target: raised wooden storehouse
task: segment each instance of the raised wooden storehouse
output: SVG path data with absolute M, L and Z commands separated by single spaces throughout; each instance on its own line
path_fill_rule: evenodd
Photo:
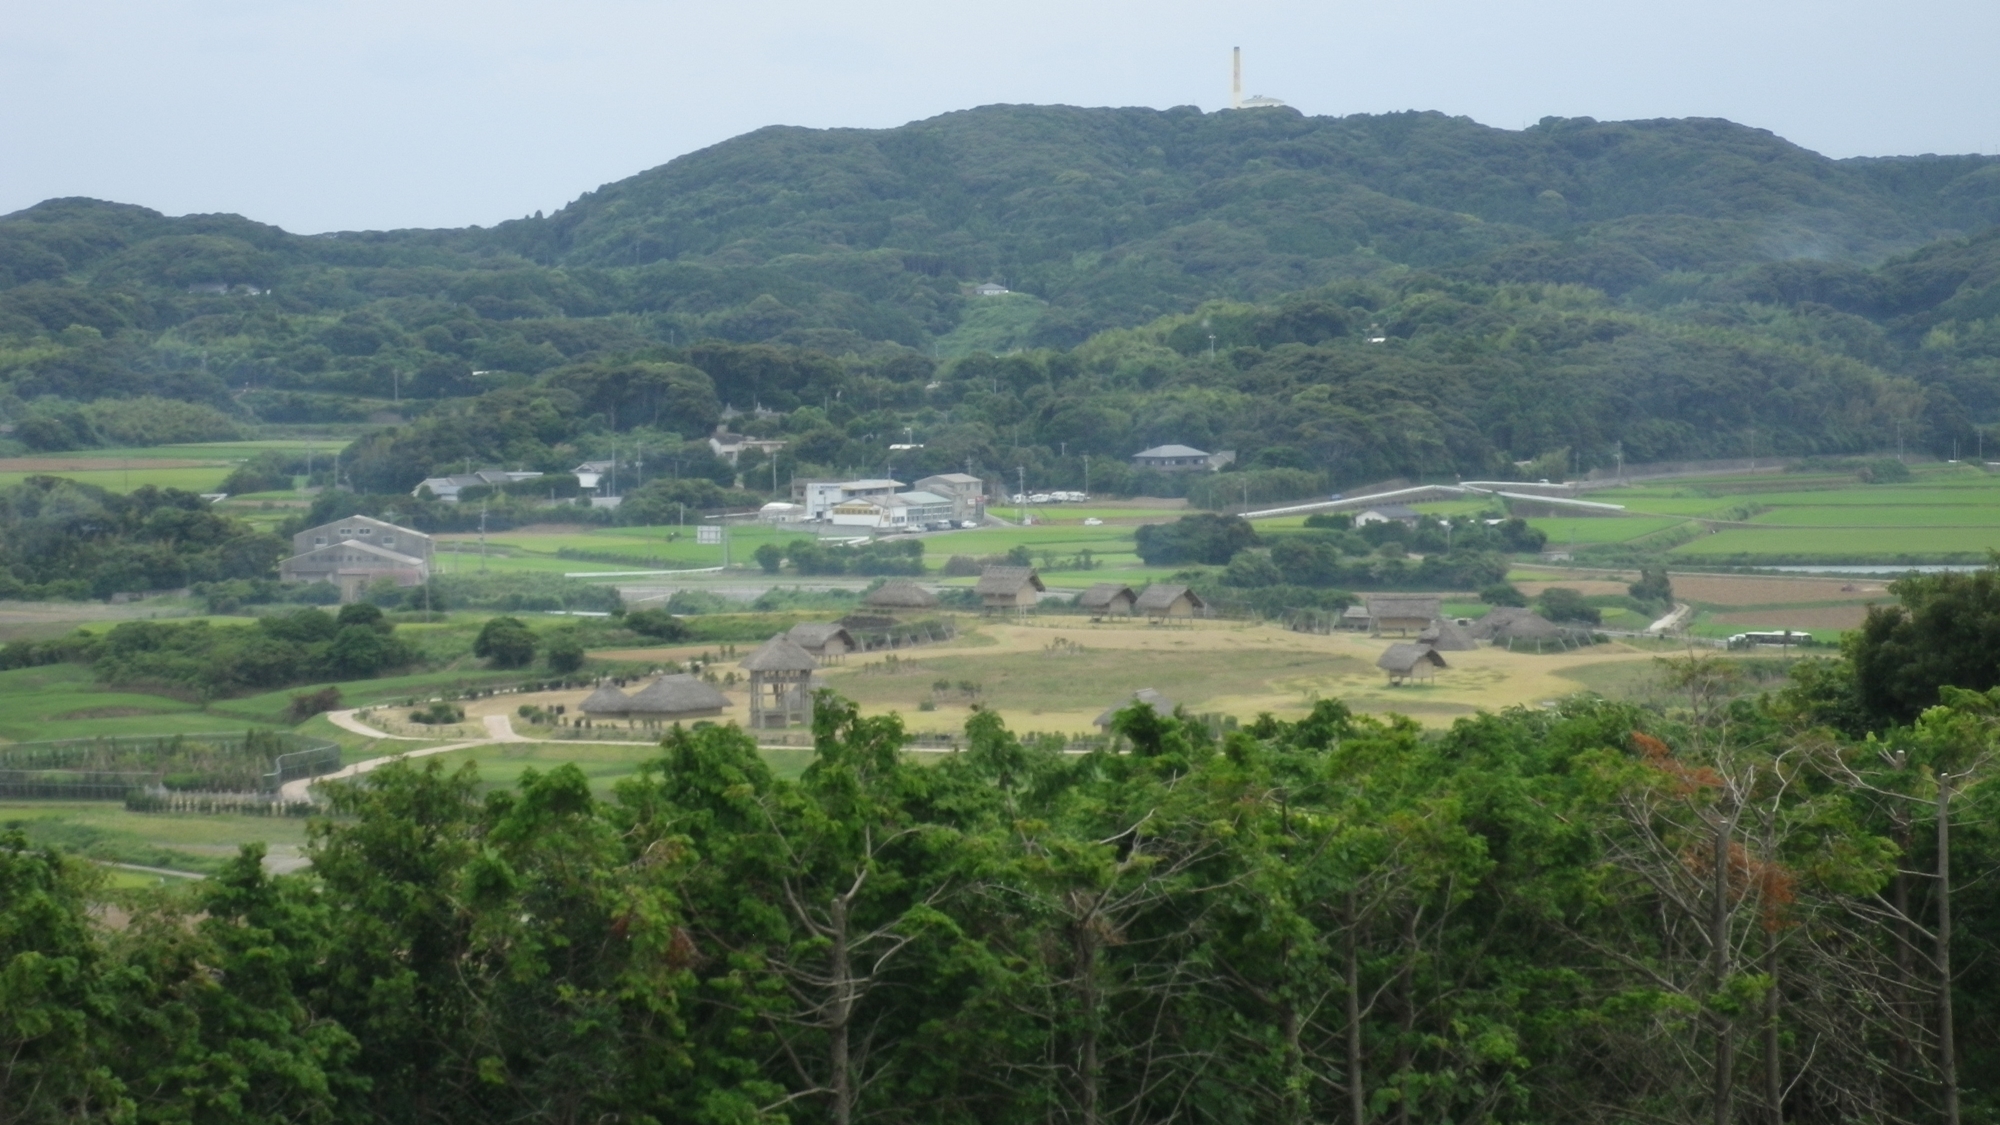
M 1135 601 L 1135 612 L 1157 622 L 1175 618 L 1191 618 L 1204 612 L 1207 608 L 1204 601 L 1188 587 L 1184 585 L 1155 583 L 1146 587 Z
M 1339 628 L 1358 631 L 1366 631 L 1370 629 L 1371 617 L 1368 609 L 1365 604 L 1349 605 L 1342 613 L 1339 622 Z
M 753 728 L 777 728 L 812 722 L 812 674 L 817 665 L 815 657 L 780 633 L 739 663 L 749 674 L 749 725 Z
M 1133 613 L 1137 595 L 1129 586 L 1117 583 L 1099 583 L 1086 590 L 1078 599 L 1078 607 L 1088 612 L 1094 621 L 1109 616 L 1129 616 Z
M 935 608 L 940 604 L 937 595 L 914 582 L 901 580 L 888 582 L 864 596 L 861 602 L 872 609 L 894 613 Z
M 1428 628 L 1441 616 L 1441 599 L 1433 595 L 1389 595 L 1369 595 L 1364 599 L 1369 612 L 1371 632 L 1377 636 L 1390 631 L 1402 634 L 1417 634 Z
M 786 634 L 789 639 L 824 664 L 838 660 L 858 647 L 853 636 L 839 623 L 799 623 Z
M 1393 644 L 1377 661 L 1378 666 L 1388 672 L 1390 686 L 1398 686 L 1410 680 L 1430 680 L 1437 669 L 1447 668 L 1448 664 L 1436 650 L 1425 644 L 1410 642 Z
M 1168 698 L 1153 688 L 1144 688 L 1133 692 L 1131 696 L 1107 709 L 1094 720 L 1094 725 L 1103 730 L 1108 730 L 1117 713 L 1128 708 L 1134 704 L 1143 704 L 1163 717 L 1173 714 L 1176 705 Z
M 988 612 L 1013 611 L 1024 612 L 1034 607 L 1046 587 L 1034 567 L 985 567 L 974 591 L 981 600 L 982 608 Z

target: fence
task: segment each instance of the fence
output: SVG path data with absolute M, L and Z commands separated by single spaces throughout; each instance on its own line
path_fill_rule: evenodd
M 183 790 L 204 784 L 208 791 L 236 793 L 252 801 L 267 801 L 285 782 L 332 772 L 342 767 L 340 746 L 284 732 L 248 731 L 152 736 L 110 736 L 25 743 L 0 748 L 0 797 L 20 799 L 86 800 L 123 800 L 135 792 Z
M 122 794 L 127 810 L 140 813 L 227 814 L 278 817 L 301 817 L 311 815 L 318 810 L 313 801 L 289 801 L 270 793 L 184 792 L 154 787 L 130 790 Z

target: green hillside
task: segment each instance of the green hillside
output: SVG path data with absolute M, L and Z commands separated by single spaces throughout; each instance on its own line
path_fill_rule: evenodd
M 773 480 L 764 462 L 738 482 L 695 442 L 732 406 L 779 412 L 739 424 L 792 439 L 777 472 L 891 469 L 889 442 L 910 438 L 926 448 L 894 459 L 895 472 L 1027 470 L 1043 486 L 1092 488 L 1154 492 L 1187 487 L 1122 471 L 1133 449 L 1168 441 L 1235 450 L 1256 479 L 1227 482 L 1237 498 L 1269 499 L 1383 477 L 1507 473 L 1529 459 L 1540 476 L 1626 461 L 1728 456 L 1970 448 L 2000 415 L 2000 161 L 1976 156 L 1829 161 L 1762 131 L 1711 119 L 1614 123 L 1552 119 L 1516 133 L 1434 113 L 1311 119 L 1294 113 L 993 106 L 885 130 L 763 129 L 586 194 L 561 211 L 484 230 L 359 232 L 305 238 L 234 216 L 166 217 L 133 205 L 57 199 L 0 220 L 0 454 L 228 438 L 270 423 L 389 425 L 347 451 L 344 473 L 362 491 L 405 492 L 430 471 L 477 462 L 557 469 L 622 446 L 718 486 Z M 1017 295 L 981 298 L 971 287 L 991 280 Z M 264 481 L 306 471 L 273 462 Z

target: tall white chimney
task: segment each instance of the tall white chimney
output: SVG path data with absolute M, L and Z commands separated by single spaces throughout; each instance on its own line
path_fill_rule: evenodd
M 1233 62 L 1232 87 L 1230 109 L 1240 109 L 1242 97 L 1241 64 L 1241 47 L 1232 47 Z

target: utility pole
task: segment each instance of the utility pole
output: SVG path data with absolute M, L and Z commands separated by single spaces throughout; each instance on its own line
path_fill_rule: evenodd
M 1618 480 L 1622 482 L 1623 478 L 1622 465 L 1623 456 L 1622 453 L 1622 441 L 1614 442 L 1614 450 L 1617 466 L 1616 471 Z
M 1084 492 L 1087 497 L 1090 491 L 1089 478 L 1089 458 L 1086 453 L 1083 457 Z
M 481 508 L 479 534 L 480 540 L 480 573 L 485 573 L 487 569 L 486 556 L 486 537 L 487 503 L 482 500 Z
M 1017 466 L 1020 502 L 1018 507 L 1017 515 L 1023 525 L 1026 526 L 1025 509 L 1027 498 L 1027 491 L 1025 487 L 1025 466 Z

